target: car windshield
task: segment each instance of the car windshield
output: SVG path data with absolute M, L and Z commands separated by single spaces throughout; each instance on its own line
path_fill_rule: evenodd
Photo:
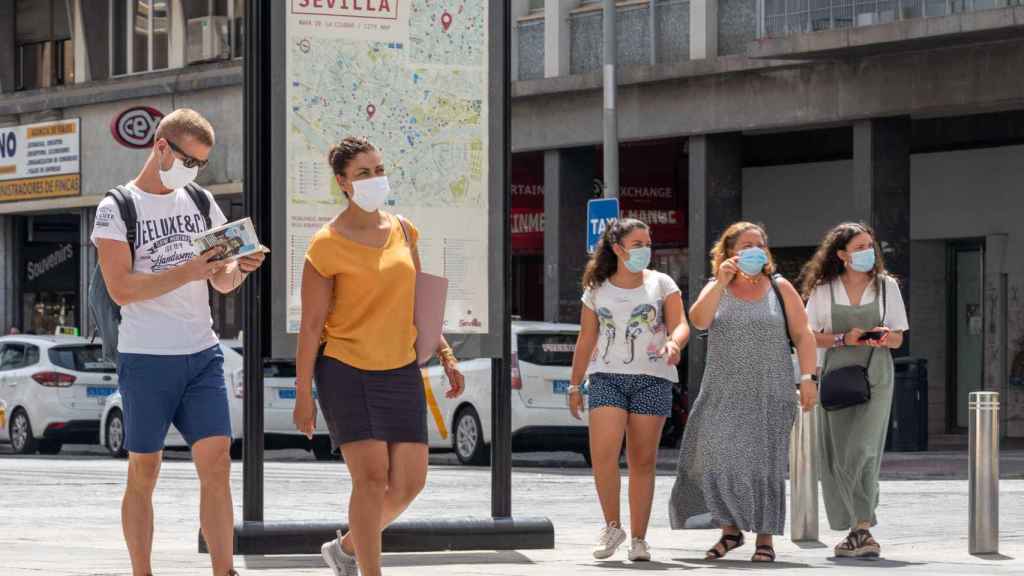
M 102 373 L 116 373 L 116 365 L 103 357 L 101 345 L 95 344 L 82 344 L 84 345 L 62 346 L 51 348 L 48 354 L 50 362 L 55 366 L 79 372 Z

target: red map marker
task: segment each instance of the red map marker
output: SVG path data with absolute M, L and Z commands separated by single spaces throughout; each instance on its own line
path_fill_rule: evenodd
M 449 12 L 445 11 L 441 17 L 441 23 L 443 28 L 446 33 L 451 26 L 453 19 L 452 15 Z
M 376 111 L 376 109 L 375 105 L 371 104 L 369 104 L 366 109 L 366 112 L 368 116 L 368 119 L 372 119 Z

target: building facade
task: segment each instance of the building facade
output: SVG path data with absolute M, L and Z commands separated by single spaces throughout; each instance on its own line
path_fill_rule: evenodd
M 707 280 L 709 245 L 727 224 L 740 218 L 764 222 L 783 272 L 793 279 L 827 228 L 843 220 L 865 220 L 879 230 L 889 267 L 901 279 L 913 329 L 902 354 L 928 360 L 928 431 L 933 434 L 962 433 L 966 426 L 968 392 L 982 389 L 1002 392 L 1004 433 L 1024 437 L 1024 257 L 1024 233 L 1018 225 L 1024 206 L 1024 8 L 1018 0 L 823 0 L 803 3 L 780 0 L 619 0 L 617 15 L 621 205 L 624 213 L 652 222 L 657 266 L 675 278 L 689 298 Z M 90 329 L 84 305 L 94 254 L 87 241 L 94 208 L 106 190 L 135 176 L 148 151 L 124 146 L 112 135 L 111 124 L 126 110 L 144 105 L 163 113 L 187 105 L 203 112 L 217 127 L 217 148 L 200 181 L 214 192 L 229 216 L 242 214 L 242 0 L 0 0 L 0 130 L 77 118 L 80 129 L 79 190 L 55 197 L 53 189 L 21 187 L 33 195 L 5 201 L 0 179 L 0 326 L 45 331 L 62 324 Z M 514 308 L 522 318 L 575 321 L 579 313 L 579 279 L 585 260 L 585 203 L 602 192 L 602 16 L 600 0 L 513 0 L 512 201 Z M 216 297 L 217 330 L 228 338 L 238 333 L 239 301 Z M 700 375 L 700 343 L 694 341 L 689 369 L 691 394 Z

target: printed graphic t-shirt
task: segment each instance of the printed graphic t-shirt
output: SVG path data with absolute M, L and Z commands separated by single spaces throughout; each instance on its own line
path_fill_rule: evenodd
M 659 352 L 666 342 L 668 335 L 664 317 L 664 301 L 670 295 L 680 291 L 675 282 L 666 274 L 648 269 L 644 274 L 643 286 L 633 289 L 620 288 L 607 281 L 594 289 L 587 289 L 582 298 L 582 303 L 597 314 L 599 326 L 599 337 L 595 352 L 588 367 L 588 373 L 633 374 L 649 375 L 678 383 L 678 372 L 675 366 L 668 365 Z
M 157 298 L 128 304 L 121 309 L 122 318 L 119 330 L 118 352 L 125 353 L 164 355 L 182 355 L 193 354 L 217 344 L 217 336 L 213 333 L 207 281 L 193 281 Z M 126 186 L 134 200 L 138 216 L 134 266 L 134 272 L 148 274 L 166 272 L 186 263 L 194 257 L 192 238 L 207 229 L 203 215 L 183 188 L 165 195 L 149 194 L 131 183 Z M 95 245 L 100 238 L 127 242 L 126 227 L 116 203 L 112 198 L 105 198 L 98 206 L 91 240 Z M 225 224 L 227 219 L 211 196 L 210 216 L 213 228 Z

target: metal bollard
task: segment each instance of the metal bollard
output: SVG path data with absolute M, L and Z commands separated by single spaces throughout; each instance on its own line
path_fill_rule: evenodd
M 800 410 L 791 433 L 789 466 L 791 494 L 790 500 L 791 530 L 792 542 L 817 541 L 819 537 L 818 484 L 818 407 L 808 413 Z
M 969 554 L 998 554 L 999 494 L 999 394 L 995 392 L 972 392 L 969 396 L 969 501 Z

